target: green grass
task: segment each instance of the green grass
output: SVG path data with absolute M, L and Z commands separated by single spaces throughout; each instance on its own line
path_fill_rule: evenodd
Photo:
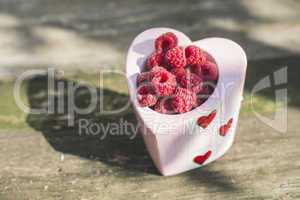
M 16 104 L 15 101 L 13 94 L 13 82 L 1 82 L 0 85 L 0 91 L 2 91 L 0 101 L 0 111 L 1 109 L 0 116 L 0 128 L 3 129 L 9 129 L 13 128 L 16 129 L 24 128 L 28 127 L 25 122 L 26 120 L 26 113 L 22 112 Z M 22 101 L 23 101 L 27 104 L 26 96 L 24 92 L 24 87 L 22 87 L 21 97 Z
M 2 95 L 0 101 L 0 129 L 7 129 L 11 130 L 20 129 L 27 129 L 31 127 L 26 123 L 27 118 L 27 114 L 22 111 L 16 104 L 13 95 L 13 91 L 14 81 L 7 81 L 5 82 L 0 82 L 0 91 L 2 91 Z M 127 84 L 125 78 L 119 75 L 113 74 L 104 76 L 102 84 L 100 81 L 100 76 L 96 74 L 97 75 L 82 74 L 82 73 L 63 78 L 68 81 L 73 81 L 80 84 L 82 83 L 90 85 L 96 88 L 103 88 L 107 89 L 112 92 L 105 93 L 107 100 L 103 102 L 107 102 L 105 106 L 111 106 L 113 109 L 115 105 L 113 103 L 115 98 L 120 98 L 120 96 L 116 96 L 114 95 L 121 94 L 126 97 L 127 93 Z M 261 96 L 257 96 L 251 97 L 247 92 L 242 105 L 241 114 L 243 116 L 248 116 L 252 114 L 253 108 L 260 113 L 272 113 L 275 109 L 275 103 L 266 97 Z M 28 94 L 27 91 L 28 82 L 24 82 L 21 89 L 21 98 L 24 103 L 29 106 L 29 99 L 39 98 L 39 93 Z M 34 88 L 39 86 L 38 82 L 36 85 L 30 86 Z M 133 112 L 130 109 L 129 112 Z
M 264 96 L 261 96 L 257 95 L 251 96 L 249 93 L 245 92 L 244 97 L 244 99 L 242 103 L 241 114 L 242 117 L 251 115 L 253 112 L 253 111 L 257 112 L 261 114 L 269 114 L 274 112 L 276 108 L 276 105 L 274 101 Z

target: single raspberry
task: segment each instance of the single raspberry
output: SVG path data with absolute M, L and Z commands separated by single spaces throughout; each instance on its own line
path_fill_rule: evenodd
M 156 66 L 152 68 L 149 72 L 149 77 L 148 81 L 152 81 L 153 78 L 155 74 L 156 74 L 161 71 L 167 71 L 164 67 Z
M 170 67 L 175 68 L 185 67 L 186 63 L 186 61 L 183 48 L 181 47 L 174 47 L 166 52 L 165 59 L 166 65 L 167 63 Z
M 196 103 L 196 94 L 193 92 L 187 89 L 183 88 L 177 88 L 174 95 L 172 99 L 172 106 L 175 112 L 182 113 L 188 112 L 189 111 L 193 108 Z
M 157 112 L 164 114 L 173 114 L 174 112 L 171 105 L 171 98 L 169 97 L 165 97 L 167 98 L 163 98 L 157 101 L 156 105 L 154 106 L 154 110 Z
M 200 77 L 202 77 L 202 71 L 201 70 L 202 68 L 200 64 L 198 64 L 190 66 L 191 72 L 194 73 Z
M 157 97 L 155 93 L 155 92 L 154 88 L 150 85 L 144 85 L 138 88 L 137 96 L 137 99 L 139 103 L 142 107 L 152 106 L 156 104 L 158 98 Z
M 174 75 L 167 71 L 159 71 L 155 73 L 151 81 L 151 82 L 155 89 L 158 95 L 163 96 L 167 96 L 173 94 L 177 84 L 176 79 Z
M 146 64 L 148 69 L 151 69 L 156 66 L 160 66 L 163 62 L 164 55 L 162 53 L 158 52 L 154 52 L 148 57 L 147 62 Z
M 157 66 L 153 67 L 150 71 L 151 75 L 150 78 L 152 79 L 155 74 L 161 71 L 167 71 L 167 69 L 163 67 L 159 66 Z
M 137 80 L 137 84 L 140 85 L 141 83 L 145 83 L 151 81 L 153 77 L 155 74 L 156 73 L 160 71 L 168 71 L 164 68 L 159 66 L 157 66 L 153 67 L 150 71 L 140 73 L 139 75 L 138 73 Z
M 216 81 L 218 77 L 218 72 L 217 65 L 214 63 L 207 61 L 209 62 L 207 62 L 203 65 L 201 67 L 201 73 L 205 81 Z
M 186 75 L 186 70 L 183 68 L 173 68 L 171 71 L 172 74 L 174 74 L 177 80 L 180 81 L 181 78 Z
M 204 64 L 206 60 L 205 54 L 204 53 L 199 47 L 192 45 L 189 46 L 185 48 L 185 53 L 187 64 L 188 65 L 192 66 L 193 65 L 200 64 Z
M 197 94 L 202 90 L 202 84 L 203 82 L 201 78 L 195 74 L 193 73 L 186 73 L 185 75 L 181 77 L 180 82 L 179 82 L 182 87 L 190 90 Z
M 175 34 L 171 33 L 172 32 L 168 32 L 164 34 L 163 34 L 156 39 L 155 42 L 155 49 L 160 52 L 165 52 L 170 49 L 176 47 L 178 43 L 178 40 Z

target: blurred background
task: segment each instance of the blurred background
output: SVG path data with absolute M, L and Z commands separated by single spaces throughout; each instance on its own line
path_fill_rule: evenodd
M 104 200 L 121 199 L 274 199 L 288 200 L 300 198 L 300 136 L 299 132 L 300 106 L 300 36 L 300 0 L 191 0 L 185 1 L 163 0 L 106 0 L 0 0 L 0 200 L 45 199 L 83 200 L 98 199 Z M 124 69 L 126 53 L 131 42 L 137 34 L 151 27 L 170 27 L 186 33 L 193 41 L 208 37 L 224 37 L 234 40 L 246 50 L 248 61 L 244 100 L 242 105 L 235 144 L 225 156 L 210 165 L 175 176 L 166 178 L 159 175 L 146 150 L 141 135 L 131 140 L 129 135 L 108 135 L 104 140 L 100 140 L 98 135 L 80 135 L 78 131 L 78 120 L 85 119 L 104 126 L 124 120 L 136 126 L 136 120 L 131 107 L 121 113 L 105 116 L 96 109 L 85 115 L 75 114 L 75 126 L 67 126 L 69 94 L 66 89 L 60 92 L 48 90 L 48 76 L 33 76 L 23 82 L 20 91 L 21 98 L 29 109 L 48 108 L 50 95 L 54 97 L 56 103 L 62 101 L 66 103 L 64 113 L 52 113 L 32 114 L 23 112 L 17 105 L 13 93 L 15 80 L 21 73 L 31 69 L 46 69 L 50 67 L 63 70 L 66 76 L 56 78 L 54 84 L 74 85 L 80 87 L 71 98 L 79 108 L 89 105 L 89 91 L 84 87 L 86 83 L 95 89 L 98 94 L 104 93 L 103 105 L 105 110 L 120 108 L 128 101 L 127 86 L 125 78 L 114 74 L 105 76 L 100 85 L 98 71 L 102 69 Z M 281 103 L 274 95 L 281 89 L 288 91 L 287 102 L 288 115 L 283 118 L 287 124 L 287 129 L 282 132 L 261 120 L 257 115 L 273 119 Z M 256 84 L 265 77 L 271 82 L 271 87 L 254 94 L 250 94 Z M 274 84 L 274 72 L 279 70 L 286 76 L 287 81 L 280 85 Z
M 71 71 L 76 70 L 90 71 L 105 67 L 110 68 L 123 68 L 127 48 L 135 36 L 142 31 L 151 27 L 169 27 L 177 29 L 187 34 L 194 40 L 216 36 L 229 38 L 241 44 L 245 49 L 250 60 L 265 58 L 281 57 L 300 52 L 300 26 L 299 22 L 300 16 L 300 1 L 296 0 L 250 0 L 228 0 L 224 1 L 214 0 L 203 0 L 175 1 L 169 0 L 161 1 L 155 0 L 151 1 L 139 0 L 117 1 L 89 0 L 85 1 L 77 0 L 25 0 L 0 0 L 0 67 L 2 76 L 12 74 L 17 71 L 29 68 L 54 67 Z

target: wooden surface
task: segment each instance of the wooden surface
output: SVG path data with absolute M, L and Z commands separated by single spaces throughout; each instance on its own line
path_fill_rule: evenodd
M 101 140 L 96 136 L 80 136 L 76 128 L 66 127 L 63 122 L 63 116 L 47 115 L 28 115 L 26 121 L 28 128 L 12 130 L 0 130 L 0 200 L 46 199 L 62 199 L 66 200 L 87 199 L 107 200 L 124 199 L 214 199 L 300 199 L 300 144 L 299 121 L 300 117 L 298 92 L 299 56 L 294 63 L 289 60 L 277 61 L 253 62 L 249 65 L 258 67 L 248 69 L 246 90 L 251 89 L 256 82 L 271 71 L 275 63 L 279 68 L 283 63 L 295 67 L 290 69 L 288 86 L 293 98 L 289 100 L 288 117 L 288 129 L 287 133 L 281 133 L 263 123 L 251 111 L 247 111 L 247 100 L 243 104 L 243 111 L 239 121 L 236 140 L 233 146 L 227 154 L 219 160 L 205 167 L 194 170 L 173 177 L 163 177 L 158 174 L 146 151 L 141 136 L 131 140 L 126 136 L 108 136 L 105 140 Z M 29 102 L 32 108 L 47 105 L 43 100 L 39 80 L 33 84 L 39 86 L 28 89 Z M 131 110 L 120 115 L 112 117 L 102 117 L 88 116 L 106 124 L 124 119 L 134 123 L 135 120 Z M 124 94 L 105 90 L 108 97 L 113 99 L 106 99 L 107 105 L 114 105 L 114 99 L 118 99 L 116 105 L 128 97 Z M 269 68 L 259 68 L 265 63 L 269 63 Z M 266 98 L 270 98 L 267 93 Z
M 134 140 L 114 141 L 121 146 L 109 149 L 114 152 L 107 152 L 107 158 L 99 162 L 103 158 L 80 156 L 64 155 L 54 150 L 42 134 L 35 132 L 17 132 L 8 134 L 3 131 L 0 136 L 1 161 L 0 166 L 1 170 L 0 177 L 0 199 L 109 199 L 235 199 L 300 199 L 300 163 L 299 156 L 300 136 L 298 131 L 290 131 L 284 134 L 279 133 L 264 125 L 254 118 L 241 118 L 236 141 L 232 149 L 221 159 L 209 166 L 171 177 L 163 177 L 158 175 L 143 146 L 141 137 Z M 290 120 L 289 130 L 297 130 L 300 112 L 289 113 Z M 95 147 L 96 141 L 90 141 L 88 145 L 84 147 L 86 152 L 90 151 L 89 147 Z M 99 145 L 98 150 L 102 150 Z M 127 148 L 133 150 L 123 150 Z

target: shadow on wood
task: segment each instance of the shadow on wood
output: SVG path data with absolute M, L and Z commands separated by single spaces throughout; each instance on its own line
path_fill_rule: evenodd
M 90 160 L 103 162 L 109 166 L 119 166 L 127 177 L 128 172 L 135 172 L 129 174 L 135 176 L 143 176 L 146 174 L 151 174 L 158 175 L 158 172 L 152 162 L 147 152 L 141 137 L 138 133 L 135 137 L 132 128 L 129 133 L 122 135 L 114 135 L 108 134 L 103 138 L 103 131 L 111 130 L 110 124 L 120 124 L 120 119 L 132 124 L 136 127 L 137 124 L 131 107 L 121 113 L 112 115 L 101 115 L 99 109 L 100 101 L 97 107 L 90 113 L 85 115 L 81 115 L 77 113 L 74 114 L 74 126 L 68 126 L 68 92 L 66 87 L 63 92 L 57 91 L 49 91 L 48 86 L 48 76 L 36 76 L 29 80 L 27 84 L 27 96 L 31 109 L 49 109 L 49 102 L 48 95 L 53 95 L 55 112 L 53 113 L 31 114 L 27 115 L 27 123 L 32 127 L 43 134 L 46 139 L 55 150 L 63 153 L 75 155 Z M 179 176 L 187 176 L 194 184 L 203 186 L 209 189 L 213 188 L 224 191 L 238 191 L 239 189 L 231 182 L 229 177 L 221 172 L 211 171 L 209 166 L 178 175 Z M 97 88 L 97 96 L 103 91 L 105 98 L 102 100 L 106 110 L 111 109 L 118 108 L 123 105 L 128 101 L 128 96 L 106 89 L 101 89 Z M 77 107 L 83 108 L 89 104 L 90 95 L 85 86 L 75 82 L 63 79 L 59 80 L 56 79 L 54 84 L 56 89 L 58 83 L 66 85 L 70 84 L 79 86 L 74 95 L 74 101 Z M 90 133 L 80 133 L 80 120 L 88 120 L 90 124 L 102 124 L 107 130 L 102 129 L 98 132 Z M 63 113 L 58 113 L 58 106 L 61 101 L 65 102 Z M 119 133 L 126 131 L 118 129 Z
M 27 117 L 27 123 L 32 127 L 42 133 L 53 148 L 58 151 L 79 156 L 87 159 L 98 160 L 107 164 L 123 167 L 130 170 L 157 173 L 155 168 L 145 149 L 141 136 L 135 130 L 137 124 L 130 108 L 121 113 L 110 115 L 103 115 L 99 112 L 100 106 L 99 97 L 97 105 L 93 111 L 84 115 L 79 114 L 73 110 L 74 106 L 70 105 L 70 100 L 73 101 L 78 108 L 84 108 L 89 105 L 91 97 L 90 93 L 86 86 L 67 80 L 55 80 L 54 85 L 57 90 L 57 84 L 72 85 L 78 87 L 74 92 L 74 99 L 69 99 L 67 88 L 65 86 L 63 91 L 54 90 L 49 92 L 47 85 L 47 76 L 36 76 L 28 81 L 27 93 L 28 99 L 31 109 L 49 109 L 50 104 L 49 99 L 53 98 L 54 113 L 30 114 Z M 106 110 L 116 109 L 128 102 L 128 96 L 106 89 L 100 89 L 96 88 L 98 98 L 102 91 L 104 95 L 103 104 Z M 131 128 L 121 127 L 124 121 L 133 126 Z M 63 112 L 57 108 L 64 103 Z M 73 121 L 74 125 L 67 124 Z M 113 127 L 118 129 L 112 130 Z M 80 127 L 81 125 L 86 127 Z
M 300 61 L 300 56 L 296 54 L 290 56 L 279 58 L 265 59 L 250 61 L 248 65 L 245 86 L 246 91 L 251 93 L 252 90 L 258 82 L 264 78 L 269 77 L 271 82 L 271 86 L 261 91 L 255 95 L 265 96 L 275 102 L 275 93 L 276 89 L 280 89 L 287 88 L 288 90 L 288 102 L 289 106 L 297 107 L 298 108 L 300 107 L 299 87 L 300 82 L 298 77 L 300 72 L 300 67 L 299 69 Z M 284 68 L 287 67 L 287 74 L 279 74 L 282 76 L 286 76 L 286 82 L 276 85 L 274 79 L 275 77 L 273 73 Z

